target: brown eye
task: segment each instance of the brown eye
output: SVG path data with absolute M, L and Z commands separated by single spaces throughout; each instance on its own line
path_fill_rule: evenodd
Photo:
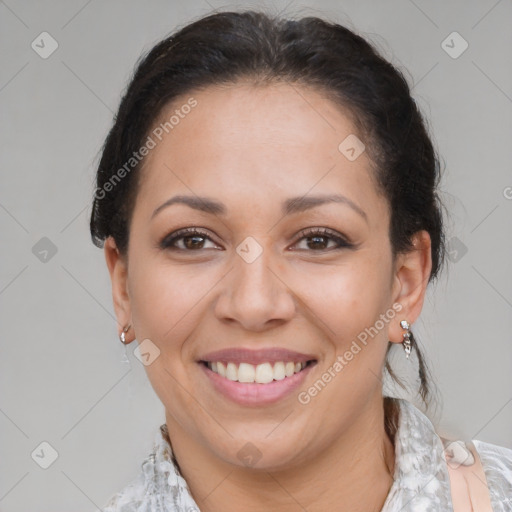
M 204 232 L 195 228 L 189 228 L 180 230 L 166 237 L 161 241 L 160 246 L 162 249 L 179 250 L 191 252 L 203 249 L 207 240 L 212 241 L 210 237 Z M 179 242 L 183 243 L 179 247 Z
M 303 231 L 299 234 L 302 236 L 301 240 L 306 240 L 306 249 L 299 249 L 302 250 L 306 250 L 310 249 L 314 252 L 328 251 L 333 250 L 352 247 L 352 245 L 343 238 L 331 230 L 324 228 L 312 228 Z M 331 247 L 328 246 L 331 242 Z

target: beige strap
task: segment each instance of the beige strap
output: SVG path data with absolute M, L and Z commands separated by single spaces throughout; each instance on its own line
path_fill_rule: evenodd
M 453 508 L 454 512 L 493 512 L 487 482 L 481 461 L 475 446 L 471 441 L 464 443 L 460 441 L 449 442 L 445 448 L 445 455 L 450 479 Z

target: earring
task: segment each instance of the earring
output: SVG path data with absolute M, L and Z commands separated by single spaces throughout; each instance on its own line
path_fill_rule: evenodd
M 128 344 L 126 342 L 126 335 L 125 337 L 126 331 L 127 333 L 131 326 L 131 324 L 130 324 L 124 328 L 119 337 L 121 342 L 124 344 Z
M 403 334 L 404 341 L 403 342 L 404 349 L 406 354 L 406 358 L 409 359 L 409 356 L 411 352 L 411 346 L 412 348 L 410 337 L 411 339 L 411 333 L 409 330 L 410 325 L 409 324 L 406 320 L 402 320 L 400 323 L 401 327 L 407 331 L 407 332 Z

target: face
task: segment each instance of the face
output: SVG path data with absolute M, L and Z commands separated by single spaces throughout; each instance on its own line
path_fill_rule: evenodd
M 152 386 L 164 405 L 171 437 L 174 428 L 212 457 L 241 466 L 246 452 L 260 458 L 259 467 L 280 468 L 290 466 L 321 452 L 355 424 L 369 404 L 377 404 L 382 388 L 381 376 L 388 340 L 401 341 L 400 318 L 413 322 L 421 307 L 422 288 L 409 277 L 416 275 L 411 268 L 398 272 L 392 257 L 388 234 L 390 215 L 388 203 L 375 187 L 366 151 L 351 160 L 337 147 L 356 130 L 341 108 L 313 90 L 285 84 L 258 87 L 242 83 L 228 88 L 213 87 L 183 98 L 163 113 L 166 120 L 192 96 L 198 103 L 159 140 L 146 159 L 131 222 L 127 264 L 122 258 L 116 259 L 111 244 L 106 250 L 114 286 L 115 306 L 121 325 L 131 323 L 138 342 L 149 355 L 146 370 Z M 412 298 L 413 288 L 419 291 L 418 299 Z

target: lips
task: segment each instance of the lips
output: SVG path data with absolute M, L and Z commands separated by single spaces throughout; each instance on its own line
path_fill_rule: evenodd
M 201 356 L 197 361 L 203 374 L 220 394 L 240 405 L 258 407 L 271 404 L 279 401 L 290 395 L 293 391 L 303 384 L 308 375 L 317 362 L 315 355 L 274 347 L 267 349 L 252 350 L 241 348 L 231 348 L 210 352 Z
M 229 348 L 226 349 L 210 352 L 201 356 L 197 361 L 202 363 L 215 362 L 223 362 L 225 363 L 232 362 L 236 364 L 247 363 L 257 365 L 267 362 L 273 364 L 282 361 L 291 361 L 301 363 L 306 363 L 309 361 L 316 361 L 315 354 L 310 354 L 302 353 L 281 348 L 275 348 L 252 350 L 240 348 Z

